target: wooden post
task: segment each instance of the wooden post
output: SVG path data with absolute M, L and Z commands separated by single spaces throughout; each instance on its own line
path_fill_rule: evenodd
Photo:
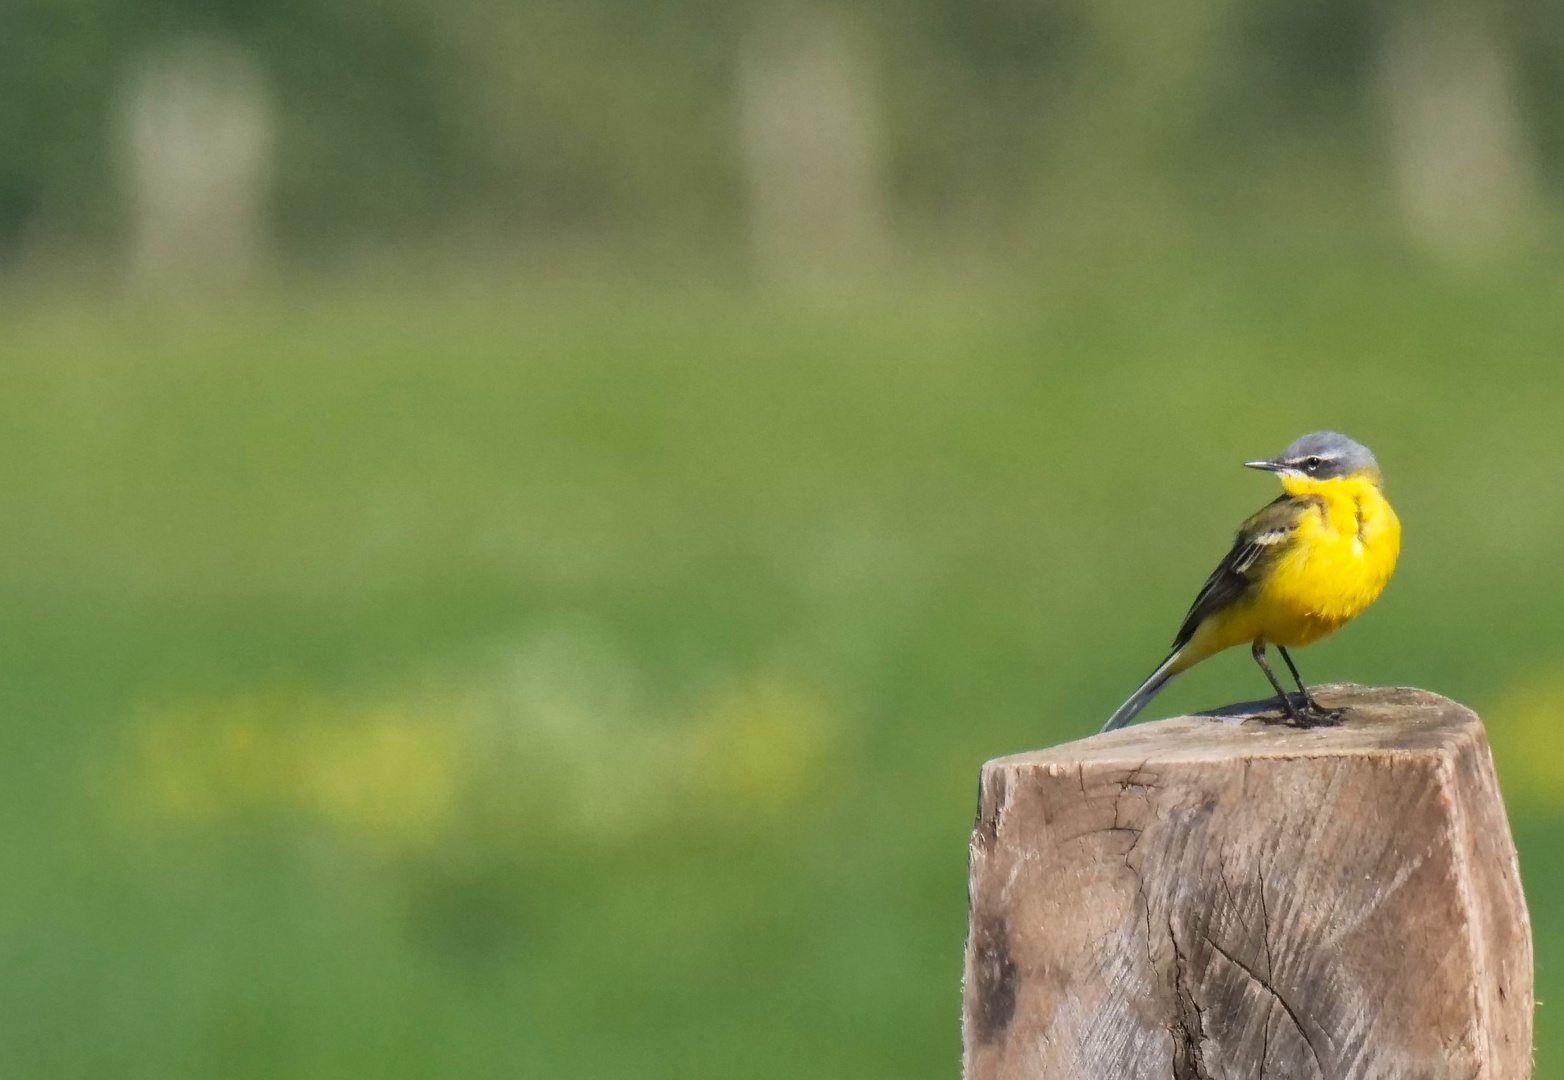
M 970 851 L 970 921 L 964 984 L 964 1075 L 969 1080 L 1519 1080 L 1530 1076 L 1533 999 L 1531 937 L 1514 849 L 1480 719 L 1466 708 L 1425 691 L 1337 685 L 1315 692 L 1323 704 L 1349 711 L 1344 727 L 1303 731 L 1280 725 L 1273 702 L 1165 720 L 985 764 Z

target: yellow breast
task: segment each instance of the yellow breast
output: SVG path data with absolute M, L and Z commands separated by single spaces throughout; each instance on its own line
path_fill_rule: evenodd
M 1284 483 L 1291 495 L 1313 497 L 1317 504 L 1301 517 L 1294 540 L 1280 556 L 1255 595 L 1252 609 L 1259 633 L 1275 644 L 1292 647 L 1309 644 L 1334 632 L 1376 600 L 1394 571 L 1400 548 L 1400 522 L 1372 477 L 1348 477 L 1322 481 L 1290 478 Z

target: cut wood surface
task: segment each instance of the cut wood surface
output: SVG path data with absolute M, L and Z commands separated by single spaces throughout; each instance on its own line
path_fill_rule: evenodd
M 1324 706 L 1348 710 L 1344 726 L 1303 731 L 1283 726 L 1274 701 L 1155 722 L 985 764 L 970 854 L 970 922 L 964 988 L 964 1072 L 968 1080 L 1261 1080 L 1457 1080 L 1517 1080 L 1530 1076 L 1533 999 L 1531 936 L 1514 850 L 1481 722 L 1471 710 L 1426 691 L 1335 685 L 1314 691 Z

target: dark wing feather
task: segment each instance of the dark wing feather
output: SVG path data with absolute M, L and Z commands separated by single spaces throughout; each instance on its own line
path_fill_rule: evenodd
M 1180 628 L 1174 644 L 1175 651 L 1188 643 L 1204 620 L 1243 598 L 1269 562 L 1293 535 L 1303 514 L 1320 501 L 1315 497 L 1296 497 L 1284 494 L 1246 520 L 1240 528 L 1231 549 L 1203 585 Z

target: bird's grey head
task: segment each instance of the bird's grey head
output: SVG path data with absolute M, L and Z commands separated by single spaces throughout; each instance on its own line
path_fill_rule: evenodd
M 1375 457 L 1368 448 L 1341 434 L 1327 431 L 1310 433 L 1299 438 L 1274 458 L 1245 462 L 1248 467 L 1304 478 L 1323 480 L 1368 473 L 1378 481 L 1379 469 Z

